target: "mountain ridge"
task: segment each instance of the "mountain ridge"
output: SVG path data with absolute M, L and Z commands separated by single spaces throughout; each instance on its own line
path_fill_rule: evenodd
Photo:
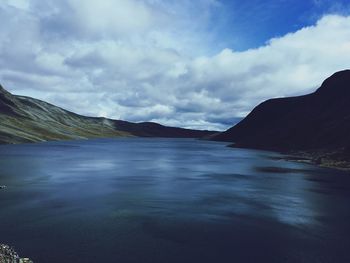
M 95 138 L 118 137 L 130 136 L 133 137 L 163 137 L 186 138 L 200 138 L 209 136 L 215 133 L 211 131 L 203 131 L 164 126 L 159 124 L 150 122 L 136 123 L 99 117 L 89 117 L 77 114 L 41 100 L 36 99 L 24 96 L 13 95 L 0 85 L 0 143 L 12 143 L 10 144 L 58 140 L 84 139 Z
M 250 148 L 286 152 L 303 152 L 305 156 L 309 156 L 319 160 L 324 159 L 335 160 L 335 155 L 337 160 L 348 162 L 350 149 L 350 70 L 345 70 L 337 72 L 325 80 L 320 87 L 313 93 L 301 96 L 283 98 L 271 99 L 264 102 L 255 107 L 249 115 L 236 125 L 224 132 L 214 137 L 213 140 L 232 142 L 234 147 Z

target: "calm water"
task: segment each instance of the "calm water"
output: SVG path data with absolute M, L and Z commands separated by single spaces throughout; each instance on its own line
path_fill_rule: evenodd
M 7 185 L 8 189 L 0 190 L 0 241 L 14 246 L 21 254 L 33 258 L 35 263 L 51 263 L 148 262 L 152 263 L 185 262 L 231 262 L 350 262 L 350 175 L 304 164 L 288 162 L 279 159 L 276 153 L 228 148 L 222 143 L 181 139 L 116 139 L 106 140 L 45 143 L 32 145 L 0 146 L 0 185 Z

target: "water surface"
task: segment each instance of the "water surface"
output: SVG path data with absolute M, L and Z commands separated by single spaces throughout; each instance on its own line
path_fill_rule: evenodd
M 45 263 L 148 262 L 152 263 L 195 262 L 350 262 L 350 178 L 348 174 L 305 164 L 289 162 L 279 159 L 278 153 L 228 148 L 223 143 L 183 139 L 134 139 L 113 139 L 0 146 L 0 185 L 8 185 L 6 189 L 0 191 L 0 241 L 15 246 L 19 253 L 32 258 L 35 263 Z

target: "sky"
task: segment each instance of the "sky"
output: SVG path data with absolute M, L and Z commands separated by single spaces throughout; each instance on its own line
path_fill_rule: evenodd
M 346 0 L 192 0 L 45 0 L 0 0 L 0 84 L 12 93 L 38 98 L 83 115 L 100 116 L 137 122 L 152 121 L 167 125 L 189 128 L 225 130 L 245 116 L 259 103 L 270 98 L 301 95 L 312 92 L 321 85 L 322 81 L 337 71 L 350 68 L 350 2 Z

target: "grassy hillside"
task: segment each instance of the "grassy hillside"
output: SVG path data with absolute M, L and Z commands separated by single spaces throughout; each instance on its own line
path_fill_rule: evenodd
M 155 123 L 134 123 L 104 118 L 87 117 L 73 113 L 43 101 L 27 97 L 13 95 L 0 86 L 0 143 L 16 143 L 35 142 L 53 140 L 63 140 L 128 136 L 157 137 L 178 137 L 199 138 L 213 134 L 213 132 L 192 130 L 177 128 L 163 126 Z

